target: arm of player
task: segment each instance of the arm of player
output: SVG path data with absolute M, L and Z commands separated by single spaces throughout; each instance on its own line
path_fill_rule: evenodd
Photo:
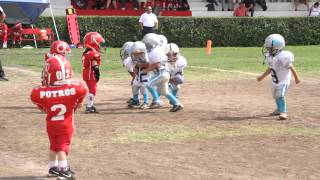
M 97 62 L 98 61 L 93 61 L 92 64 L 93 64 L 92 68 L 94 72 L 95 76 L 96 83 L 97 82 L 98 82 L 100 78 L 100 73 L 99 66 Z
M 156 69 L 160 68 L 161 67 L 161 63 L 159 61 L 158 63 L 152 64 L 147 67 L 147 68 L 143 70 L 143 73 L 148 73 L 148 72 L 153 70 Z
M 292 65 L 289 67 L 295 79 L 295 83 L 298 84 L 301 82 L 301 81 L 293 65 Z
M 263 74 L 257 77 L 257 81 L 260 82 L 261 81 L 267 76 L 271 73 L 271 69 L 269 67 Z

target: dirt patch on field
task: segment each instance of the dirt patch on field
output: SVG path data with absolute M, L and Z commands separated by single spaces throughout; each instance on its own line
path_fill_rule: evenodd
M 100 110 L 99 114 L 84 114 L 82 109 L 76 115 L 76 130 L 69 159 L 70 164 L 77 175 L 77 179 L 183 179 L 315 179 L 320 179 L 319 171 L 320 167 L 320 125 L 319 121 L 320 83 L 316 81 L 305 81 L 300 86 L 292 85 L 289 90 L 287 98 L 290 119 L 286 121 L 278 121 L 276 117 L 267 116 L 274 110 L 274 103 L 271 97 L 269 79 L 260 84 L 255 81 L 253 76 L 245 79 L 223 81 L 189 82 L 184 84 L 180 98 L 186 108 L 182 111 L 175 113 L 168 112 L 170 107 L 164 98 L 165 106 L 160 109 L 150 110 L 128 109 L 125 102 L 130 96 L 129 82 L 123 81 L 110 81 L 104 78 L 99 85 L 96 106 Z M 29 82 L 39 82 L 39 75 L 25 70 L 13 69 L 7 69 L 11 78 L 9 82 L 0 82 L 0 160 L 2 164 L 0 171 L 0 180 L 9 180 L 46 179 L 48 142 L 45 130 L 45 115 L 39 112 L 31 103 L 29 99 L 29 94 L 34 84 Z

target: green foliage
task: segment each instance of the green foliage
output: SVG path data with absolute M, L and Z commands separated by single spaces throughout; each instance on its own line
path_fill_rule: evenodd
M 261 46 L 266 36 L 272 33 L 279 33 L 283 35 L 289 45 L 313 45 L 320 44 L 320 27 L 319 18 L 310 17 L 270 18 L 207 18 L 163 17 L 159 17 L 159 29 L 156 33 L 163 34 L 168 38 L 169 42 L 174 42 L 183 47 L 204 47 L 208 39 L 213 40 L 213 46 L 231 46 L 235 47 L 244 46 Z M 87 32 L 96 31 L 102 34 L 107 40 L 107 45 L 111 47 L 121 47 L 124 42 L 140 40 L 142 38 L 138 22 L 139 17 L 101 17 L 78 17 L 78 21 L 81 37 Z M 69 40 L 65 17 L 56 17 L 59 34 L 61 38 L 67 41 Z M 53 27 L 50 17 L 41 17 L 35 26 L 39 27 Z

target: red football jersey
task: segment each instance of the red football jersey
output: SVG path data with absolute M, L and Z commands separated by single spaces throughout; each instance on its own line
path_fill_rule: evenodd
M 46 116 L 47 124 L 47 129 L 48 133 L 57 134 L 57 135 L 61 134 L 65 134 L 73 131 L 73 118 L 75 110 L 78 104 L 82 103 L 88 91 L 85 83 L 81 82 L 75 83 L 77 82 L 74 82 L 59 86 L 43 86 L 32 89 L 31 98 L 32 102 L 38 106 L 41 109 L 47 113 L 47 118 Z
M 89 50 L 84 52 L 82 58 L 83 70 L 82 72 L 83 80 L 87 81 L 90 80 L 95 80 L 95 74 L 92 68 L 93 64 L 93 61 L 96 61 L 98 66 L 100 66 L 101 61 L 101 57 L 100 52 L 97 51 L 93 49 L 91 49 Z

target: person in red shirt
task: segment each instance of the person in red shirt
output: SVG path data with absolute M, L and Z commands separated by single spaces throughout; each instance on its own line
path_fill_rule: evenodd
M 3 48 L 7 48 L 7 41 L 8 27 L 5 23 L 4 21 L 6 17 L 6 15 L 3 10 L 1 6 L 0 7 L 0 37 L 2 38 L 0 38 L 3 44 L 2 48 L 3 46 Z
M 82 59 L 83 68 L 82 75 L 83 79 L 86 83 L 88 87 L 89 91 L 88 95 L 87 96 L 86 113 L 96 113 L 97 111 L 96 107 L 94 105 L 94 98 L 96 94 L 97 86 L 97 84 L 100 78 L 100 72 L 99 68 L 101 64 L 101 61 L 100 44 L 106 41 L 104 39 L 99 33 L 95 32 L 90 32 L 85 35 L 84 39 L 85 51 L 83 52 Z
M 21 47 L 22 45 L 22 36 L 23 28 L 21 23 L 19 22 L 18 22 L 13 26 L 12 30 L 13 28 L 13 39 L 12 43 L 14 47 L 17 43 L 18 47 Z
M 242 2 L 240 2 L 238 7 L 234 10 L 234 12 L 233 16 L 239 17 L 243 17 L 248 16 L 247 11 L 248 13 L 248 9 L 246 8 L 244 3 Z
M 67 163 L 67 156 L 69 151 L 74 129 L 74 119 L 73 119 L 75 110 L 83 106 L 83 102 L 87 92 L 87 88 L 84 82 L 71 82 L 71 75 L 72 69 L 68 60 L 66 60 L 63 56 L 57 55 L 47 59 L 45 67 L 44 78 L 46 82 L 44 86 L 34 88 L 31 93 L 31 100 L 39 109 L 47 114 L 46 118 L 47 124 L 47 131 L 50 143 L 49 158 L 49 176 L 58 176 L 58 179 L 72 179 L 74 175 Z

